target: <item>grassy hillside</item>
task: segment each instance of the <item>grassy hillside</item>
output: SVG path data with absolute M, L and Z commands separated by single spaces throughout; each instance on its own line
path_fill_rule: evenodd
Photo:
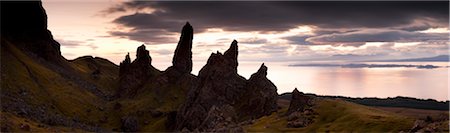
M 392 132 L 407 131 L 412 127 L 415 120 L 412 118 L 405 116 L 397 115 L 393 113 L 384 111 L 378 109 L 356 104 L 340 100 L 326 99 L 318 99 L 313 109 L 316 114 L 314 121 L 311 125 L 303 128 L 287 128 L 287 116 L 283 115 L 287 111 L 287 107 L 269 116 L 266 116 L 259 119 L 254 123 L 245 127 L 246 130 L 250 132 L 370 132 Z
M 91 92 L 92 88 L 86 87 L 95 87 L 95 85 L 90 84 L 76 75 L 67 68 L 56 67 L 42 59 L 34 58 L 30 56 L 5 40 L 2 40 L 1 59 L 1 68 L 2 80 L 1 85 L 2 91 L 1 95 L 2 105 L 2 112 L 6 111 L 11 112 L 16 112 L 18 116 L 28 118 L 37 121 L 44 121 L 56 125 L 71 125 L 75 127 L 82 127 L 89 128 L 90 123 L 97 123 L 100 118 L 106 113 L 98 109 L 108 102 L 97 96 Z
M 355 98 L 340 96 L 321 96 L 313 94 L 305 94 L 311 96 L 318 97 L 334 99 L 340 99 L 355 103 L 364 105 L 368 106 L 372 106 L 393 107 L 402 107 L 407 108 L 422 109 L 435 110 L 439 110 L 448 111 L 449 109 L 449 101 L 438 101 L 431 99 L 420 99 L 408 97 L 403 97 L 399 96 L 392 98 Z M 278 96 L 280 97 L 278 98 L 283 99 L 290 100 L 291 96 L 291 93 L 284 93 Z
M 118 85 L 119 66 L 116 65 L 108 60 L 102 58 L 89 56 L 83 56 L 70 61 L 71 62 L 71 66 L 77 70 L 82 76 L 85 79 L 89 82 L 96 85 L 101 92 L 108 96 L 110 96 L 114 95 Z

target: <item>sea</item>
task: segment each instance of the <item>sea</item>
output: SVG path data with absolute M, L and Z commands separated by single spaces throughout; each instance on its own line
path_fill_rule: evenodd
M 303 93 L 311 93 L 319 95 L 358 97 L 362 98 L 367 97 L 371 97 L 384 98 L 402 96 L 423 99 L 434 99 L 440 101 L 444 101 L 449 100 L 449 62 L 357 62 L 357 64 L 384 64 L 407 65 L 428 65 L 439 66 L 438 68 L 428 69 L 420 69 L 416 67 L 343 67 L 304 66 L 290 66 L 301 63 L 303 64 L 311 62 L 264 62 L 268 69 L 267 76 L 277 87 L 277 91 L 279 94 L 291 92 L 296 88 Z M 238 73 L 247 79 L 258 70 L 262 62 L 253 62 L 239 61 Z M 204 64 L 194 63 L 192 74 L 196 75 Z M 332 64 L 327 61 L 325 64 Z M 325 63 L 321 62 L 320 65 Z

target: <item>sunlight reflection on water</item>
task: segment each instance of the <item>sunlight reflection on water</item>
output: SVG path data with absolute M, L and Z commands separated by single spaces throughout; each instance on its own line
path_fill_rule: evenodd
M 448 68 L 424 69 L 397 67 L 399 68 L 351 68 L 329 67 L 289 67 L 287 63 L 273 63 L 269 62 L 265 63 L 268 68 L 268 77 L 278 88 L 278 94 L 290 92 L 296 87 L 302 91 L 308 93 L 313 93 L 321 95 L 336 95 L 356 97 L 387 97 L 404 96 L 428 99 L 429 98 L 440 100 L 448 100 Z M 256 72 L 261 63 L 245 62 L 239 64 L 239 73 L 248 79 L 252 73 Z M 449 66 L 444 62 L 421 62 L 417 63 L 408 62 L 396 63 L 397 64 L 408 64 L 423 65 L 430 64 L 438 66 Z M 394 64 L 392 63 L 369 63 L 372 64 Z

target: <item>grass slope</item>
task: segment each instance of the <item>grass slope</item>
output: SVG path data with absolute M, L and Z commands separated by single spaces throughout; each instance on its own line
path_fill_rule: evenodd
M 253 132 L 391 132 L 408 131 L 413 125 L 414 119 L 407 117 L 369 107 L 348 102 L 340 100 L 328 99 L 318 99 L 313 109 L 317 114 L 317 115 L 312 124 L 303 128 L 287 128 L 287 117 L 283 115 L 286 111 L 287 107 L 269 116 L 266 116 L 259 119 L 253 124 L 245 127 L 246 131 Z
M 25 115 L 31 117 L 35 116 L 35 121 L 46 119 L 46 117 L 55 116 L 63 116 L 66 120 L 62 121 L 74 120 L 84 124 L 97 123 L 101 116 L 105 115 L 105 112 L 97 109 L 106 103 L 106 101 L 96 96 L 79 84 L 81 81 L 74 81 L 73 79 L 65 77 L 46 66 L 41 64 L 43 61 L 29 56 L 5 40 L 2 40 L 1 59 L 1 75 L 2 80 L 1 84 L 2 92 L 1 96 L 2 104 L 2 111 L 15 110 L 22 108 Z M 44 112 L 44 116 L 40 115 L 36 115 L 39 111 Z M 57 125 L 62 123 L 53 123 Z

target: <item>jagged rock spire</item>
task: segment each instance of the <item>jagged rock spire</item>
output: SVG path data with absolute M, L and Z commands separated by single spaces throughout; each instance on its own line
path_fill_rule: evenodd
M 262 64 L 257 72 L 257 74 L 261 75 L 265 77 L 267 76 L 267 69 L 268 69 L 264 64 L 263 62 Z
M 139 89 L 139 86 L 143 85 L 147 80 L 155 75 L 155 69 L 151 64 L 152 59 L 151 58 L 149 54 L 149 52 L 146 48 L 144 44 L 137 48 L 136 54 L 136 58 L 132 63 L 130 59 L 129 53 L 126 55 L 125 60 L 121 62 L 119 70 L 119 89 L 116 96 L 120 97 L 125 95 L 126 96 L 132 96 L 136 94 L 138 89 Z
M 147 62 L 151 63 L 151 59 L 152 60 L 149 54 L 149 53 L 148 49 L 147 51 L 145 45 L 143 44 L 140 46 L 139 46 L 136 52 L 136 60 L 139 61 L 149 61 Z
M 131 60 L 128 52 L 126 56 L 125 55 L 125 60 L 120 63 L 119 71 L 119 75 L 120 75 L 124 74 L 127 69 L 129 68 L 127 67 L 131 64 Z
M 238 55 L 238 48 L 237 43 L 239 43 L 235 40 L 234 39 L 230 46 L 228 50 L 226 52 L 225 50 L 224 56 L 231 60 L 233 64 L 232 65 L 237 71 L 238 61 L 237 59 Z
M 190 73 L 192 70 L 192 51 L 193 29 L 189 22 L 186 22 L 186 23 L 182 30 L 179 42 L 175 51 L 172 63 L 174 68 L 183 73 Z
M 130 56 L 129 53 L 129 51 L 125 57 L 125 61 L 124 59 L 123 63 L 130 64 L 131 62 Z

